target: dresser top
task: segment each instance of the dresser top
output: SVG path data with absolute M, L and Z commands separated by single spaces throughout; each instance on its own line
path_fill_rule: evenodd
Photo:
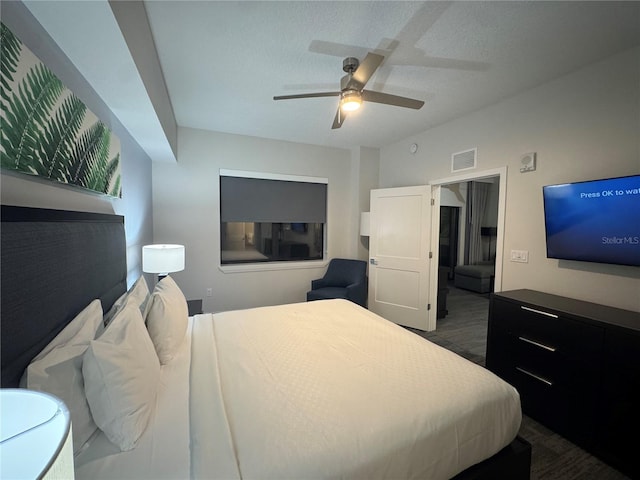
M 524 289 L 495 293 L 491 295 L 536 307 L 541 307 L 546 310 L 550 310 L 567 315 L 579 317 L 599 323 L 604 323 L 615 326 L 640 331 L 640 312 L 636 312 L 603 305 L 532 290 Z

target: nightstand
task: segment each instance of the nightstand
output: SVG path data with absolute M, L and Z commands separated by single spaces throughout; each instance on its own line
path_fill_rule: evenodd
M 202 308 L 202 299 L 197 299 L 193 300 L 187 300 L 188 311 L 188 315 L 191 316 L 198 314 L 202 314 L 203 313 Z

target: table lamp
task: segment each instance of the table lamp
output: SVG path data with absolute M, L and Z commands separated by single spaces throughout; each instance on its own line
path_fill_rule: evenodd
M 185 266 L 185 248 L 183 245 L 163 244 L 143 245 L 142 266 L 143 272 L 148 273 L 157 273 L 160 280 L 170 273 L 184 270 Z
M 71 423 L 69 411 L 63 402 L 55 396 L 41 392 L 24 389 L 0 389 L 0 477 L 10 479 L 74 479 L 74 466 Z

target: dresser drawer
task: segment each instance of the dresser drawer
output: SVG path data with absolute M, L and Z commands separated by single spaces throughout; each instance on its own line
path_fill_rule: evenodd
M 580 392 L 564 388 L 562 384 L 556 382 L 551 378 L 544 377 L 542 372 L 521 367 L 512 367 L 505 375 L 505 379 L 517 389 L 521 396 L 522 411 L 561 434 L 571 433 L 575 442 L 587 447 L 593 442 L 595 433 L 595 424 L 597 417 L 597 405 L 595 389 L 589 388 Z
M 604 330 L 599 327 L 581 322 L 574 321 L 538 307 L 531 307 L 493 298 L 492 328 L 505 331 L 506 333 L 542 350 L 561 352 L 567 355 L 585 356 L 590 359 L 601 354 L 604 336 Z
M 579 393 L 590 394 L 595 391 L 594 386 L 599 383 L 601 367 L 593 358 L 583 358 L 569 354 L 561 350 L 554 350 L 534 344 L 529 340 L 523 340 L 523 336 L 510 336 L 504 346 L 507 351 L 508 359 L 506 363 L 517 369 L 531 372 L 559 387 Z

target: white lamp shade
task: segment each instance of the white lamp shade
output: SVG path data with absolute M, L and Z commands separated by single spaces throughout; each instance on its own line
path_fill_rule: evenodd
M 144 273 L 155 273 L 163 275 L 173 272 L 182 271 L 185 267 L 185 247 L 182 245 L 160 244 L 143 246 L 142 265 Z
M 64 403 L 52 395 L 25 389 L 1 389 L 0 394 L 0 463 L 2 467 L 2 477 L 15 479 L 30 478 L 42 478 L 46 480 L 74 478 L 74 466 L 70 415 Z
M 360 235 L 363 236 L 370 236 L 370 212 L 362 212 L 360 218 Z

